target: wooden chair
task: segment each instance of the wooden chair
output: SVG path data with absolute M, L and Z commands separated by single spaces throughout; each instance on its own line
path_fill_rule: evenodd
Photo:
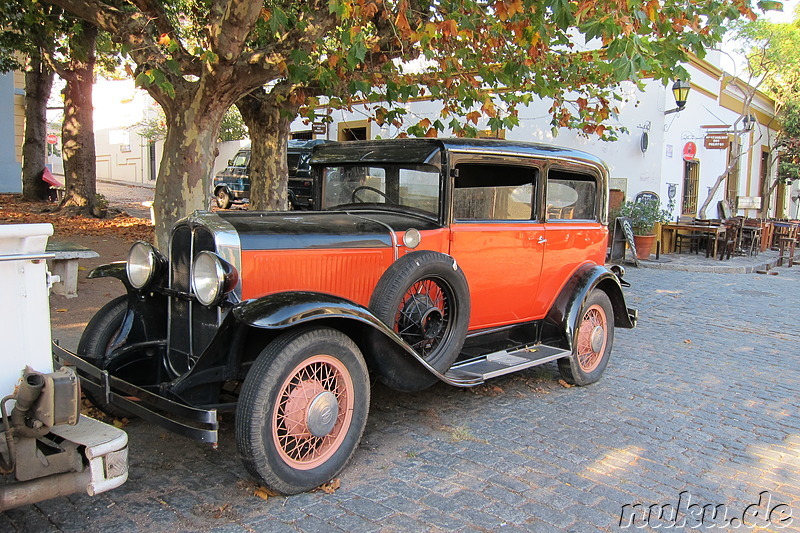
M 725 234 L 721 239 L 721 246 L 717 245 L 720 251 L 720 260 L 731 258 L 732 254 L 735 254 L 739 240 L 739 236 L 741 225 L 741 219 L 737 219 L 728 219 L 724 221 L 726 228 Z
M 675 249 L 677 253 L 681 253 L 683 246 L 688 242 L 689 250 L 690 254 L 693 250 L 697 255 L 699 252 L 699 247 L 703 234 L 693 231 L 688 231 L 682 232 L 678 230 L 675 235 Z M 679 223 L 690 224 L 694 224 L 696 220 L 692 217 L 681 216 L 679 219 Z

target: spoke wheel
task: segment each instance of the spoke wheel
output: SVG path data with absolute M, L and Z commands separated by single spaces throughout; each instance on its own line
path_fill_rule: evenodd
M 442 279 L 426 278 L 418 281 L 411 285 L 402 298 L 395 317 L 394 326 L 395 331 L 421 355 L 427 359 L 433 354 L 447 336 L 451 326 L 451 302 L 453 298 L 453 291 Z
M 577 385 L 587 385 L 598 381 L 602 375 L 608 363 L 613 343 L 614 331 L 614 319 L 613 308 L 609 299 L 604 291 L 596 289 L 589 294 L 584 302 L 574 330 L 573 349 L 571 356 L 558 360 L 558 366 L 563 378 L 568 382 Z
M 576 344 L 577 358 L 580 366 L 583 371 L 588 373 L 594 371 L 599 365 L 605 350 L 606 342 L 606 330 L 608 326 L 607 319 L 605 312 L 600 305 L 593 305 L 585 310 L 578 332 Z
M 352 420 L 354 397 L 354 386 L 349 373 L 340 361 L 328 355 L 318 355 L 303 362 L 294 369 L 281 387 L 273 414 L 273 435 L 279 455 L 289 465 L 299 470 L 307 470 L 321 465 L 340 447 Z
M 342 470 L 356 449 L 366 423 L 370 398 L 368 370 L 359 349 L 348 336 L 337 330 L 326 328 L 308 328 L 285 332 L 269 343 L 254 362 L 243 383 L 236 413 L 236 441 L 244 466 L 258 480 L 270 489 L 283 494 L 294 494 L 313 489 L 329 481 Z
M 465 275 L 452 257 L 435 251 L 415 251 L 407 254 L 397 260 L 381 277 L 371 298 L 369 307 L 386 326 L 392 330 L 432 367 L 439 372 L 445 373 L 457 358 L 465 341 L 470 315 L 470 301 L 468 284 Z M 437 378 L 408 354 L 400 351 L 385 350 L 371 361 L 371 367 L 385 384 L 394 389 L 408 392 L 421 390 L 437 382 Z M 380 333 L 375 342 L 381 342 L 384 334 Z

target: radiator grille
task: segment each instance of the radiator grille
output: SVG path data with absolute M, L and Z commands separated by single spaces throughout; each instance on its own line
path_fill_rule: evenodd
M 207 308 L 194 299 L 189 299 L 173 296 L 170 300 L 170 325 L 168 343 L 170 370 L 177 374 L 187 371 L 192 365 L 194 360 L 207 348 L 217 331 L 219 324 L 219 311 L 217 307 Z M 173 231 L 170 254 L 170 287 L 181 293 L 191 293 L 191 274 L 193 257 L 201 251 L 216 251 L 214 236 L 210 231 L 202 226 L 191 226 L 187 223 L 177 226 Z

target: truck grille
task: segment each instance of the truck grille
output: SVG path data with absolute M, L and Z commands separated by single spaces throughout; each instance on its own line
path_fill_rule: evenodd
M 169 313 L 168 357 L 171 369 L 177 375 L 182 374 L 193 366 L 194 362 L 210 344 L 219 326 L 220 314 L 218 307 L 207 308 L 196 300 L 174 296 L 170 298 Z M 217 251 L 213 233 L 203 226 L 184 223 L 173 228 L 170 252 L 170 288 L 184 294 L 191 294 L 191 274 L 193 257 L 201 251 Z

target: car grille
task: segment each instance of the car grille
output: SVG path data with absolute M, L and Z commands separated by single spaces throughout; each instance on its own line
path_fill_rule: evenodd
M 179 296 L 171 296 L 169 307 L 169 322 L 168 351 L 171 370 L 177 374 L 187 371 L 208 346 L 214 337 L 219 326 L 220 314 L 218 307 L 209 308 L 201 304 L 193 297 L 189 299 Z M 216 251 L 214 236 L 207 228 L 197 225 L 191 226 L 187 223 L 182 223 L 174 228 L 171 241 L 170 256 L 170 287 L 180 294 L 192 294 L 191 283 L 192 259 L 201 251 Z

